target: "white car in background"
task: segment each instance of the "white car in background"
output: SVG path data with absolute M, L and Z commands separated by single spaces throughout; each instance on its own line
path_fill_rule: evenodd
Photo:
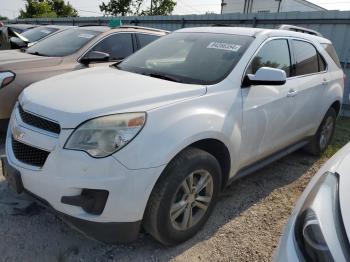
M 323 37 L 285 30 L 223 27 L 205 27 L 179 30 L 152 43 L 117 65 L 106 68 L 94 68 L 66 74 L 36 83 L 22 93 L 12 115 L 7 135 L 6 149 L 7 157 L 3 159 L 5 175 L 17 192 L 27 192 L 51 207 L 77 228 L 90 236 L 105 242 L 129 241 L 136 238 L 141 226 L 162 244 L 173 245 L 189 239 L 204 225 L 214 207 L 220 192 L 227 184 L 293 151 L 306 146 L 312 154 L 320 155 L 327 148 L 332 136 L 344 91 L 343 73 L 331 42 Z
M 275 257 L 275 261 L 287 262 L 306 261 L 334 261 L 341 262 L 350 261 L 350 207 L 349 203 L 350 195 L 350 178 L 349 174 L 350 168 L 350 142 L 335 155 L 322 167 L 309 184 L 300 198 L 286 227 Z

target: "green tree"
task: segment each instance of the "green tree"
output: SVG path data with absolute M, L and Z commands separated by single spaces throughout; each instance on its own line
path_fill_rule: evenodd
M 3 21 L 8 20 L 8 17 L 0 15 L 0 21 Z
M 141 15 L 171 15 L 176 5 L 176 2 L 173 0 L 153 0 L 152 9 L 150 7 L 142 12 L 141 11 Z
M 62 0 L 26 0 L 25 8 L 20 11 L 19 18 L 44 18 L 65 17 L 69 17 L 73 16 L 74 17 L 78 16 L 77 11 L 71 6 L 69 2 L 67 4 Z
M 67 1 L 67 5 L 64 0 L 49 0 L 48 2 L 51 4 L 52 8 L 56 13 L 58 17 L 78 17 L 78 13 L 76 9 L 74 9 L 72 5 L 68 2 Z
M 116 16 L 120 15 L 124 16 L 131 13 L 132 1 L 133 0 L 110 0 L 108 4 L 104 4 L 106 3 L 102 2 L 103 3 L 99 6 L 102 13 L 103 11 L 105 15 L 112 15 Z
M 100 10 L 106 15 L 111 15 L 116 16 L 121 15 L 123 16 L 132 14 L 135 15 L 170 15 L 173 11 L 176 5 L 176 0 L 152 0 L 152 4 L 150 6 L 143 8 L 142 7 L 147 0 L 110 0 L 106 5 L 103 1 L 100 6 Z

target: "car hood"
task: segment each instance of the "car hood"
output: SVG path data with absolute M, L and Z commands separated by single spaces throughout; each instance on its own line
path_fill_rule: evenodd
M 163 106 L 206 94 L 206 86 L 178 83 L 127 72 L 108 67 L 97 67 L 78 71 L 57 76 L 35 83 L 23 91 L 19 99 L 21 104 L 24 109 L 54 120 L 58 121 L 62 128 L 74 128 L 84 121 L 99 116 L 118 113 L 148 111 Z
M 19 50 L 5 50 L 0 52 L 0 69 L 3 70 L 14 70 L 12 71 L 20 70 L 36 68 L 44 67 L 53 66 L 57 65 L 61 63 L 62 59 L 61 57 L 47 57 L 34 55 L 23 52 Z

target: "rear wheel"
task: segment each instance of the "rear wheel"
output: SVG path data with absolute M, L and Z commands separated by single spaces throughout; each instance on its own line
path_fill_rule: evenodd
M 337 114 L 333 108 L 330 108 L 327 112 L 317 132 L 311 140 L 309 145 L 306 148 L 307 151 L 312 154 L 317 156 L 321 156 L 324 153 L 331 141 L 333 136 L 336 124 L 336 118 Z
M 220 190 L 221 178 L 221 170 L 217 160 L 210 154 L 202 150 L 194 148 L 188 148 L 175 158 L 167 167 L 152 191 L 145 213 L 144 220 L 144 229 L 160 242 L 166 245 L 174 245 L 187 240 L 197 233 L 207 220 L 215 205 Z

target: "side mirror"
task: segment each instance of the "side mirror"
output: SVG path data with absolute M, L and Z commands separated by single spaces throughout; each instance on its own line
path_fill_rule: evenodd
M 28 42 L 26 42 L 21 39 L 17 37 L 11 37 L 10 40 L 10 44 L 12 49 L 17 49 L 26 48 L 28 46 Z
M 80 59 L 80 62 L 85 65 L 87 65 L 93 62 L 108 62 L 110 57 L 108 53 L 101 52 L 97 51 L 92 51 L 88 53 L 84 56 L 84 57 Z
M 287 78 L 286 73 L 284 70 L 267 67 L 262 67 L 254 74 L 256 75 L 248 74 L 246 75 L 244 79 L 243 84 L 244 87 L 248 87 L 254 85 L 284 85 L 286 82 Z

